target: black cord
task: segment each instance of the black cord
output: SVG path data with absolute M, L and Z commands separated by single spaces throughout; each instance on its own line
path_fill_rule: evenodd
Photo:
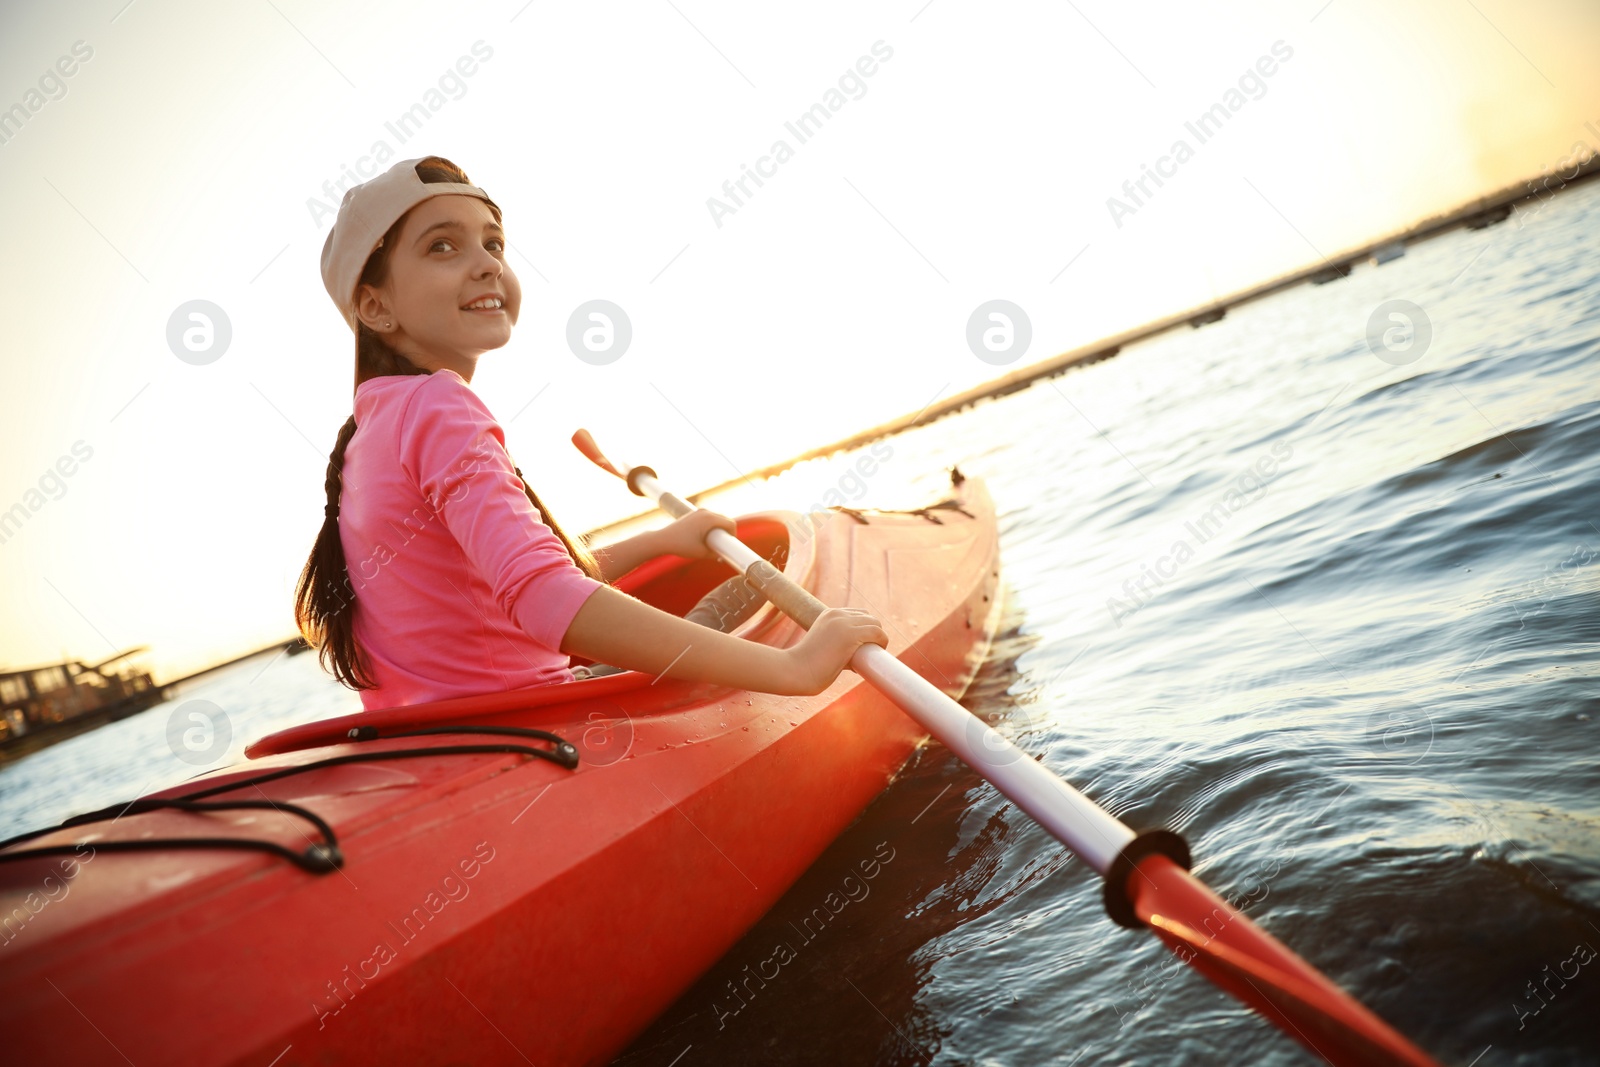
M 481 754 L 504 753 L 527 755 L 546 759 L 567 767 L 561 759 L 547 750 L 508 744 L 483 744 L 478 745 L 446 746 L 347 754 L 262 774 L 247 779 L 225 783 L 211 788 L 186 794 L 186 798 L 199 798 L 276 780 L 319 768 L 398 758 L 412 758 L 446 754 Z M 574 749 L 573 766 L 577 762 Z
M 577 765 L 577 751 L 568 741 L 553 733 L 533 728 L 504 726 L 450 725 L 382 733 L 374 726 L 361 726 L 350 729 L 346 735 L 350 740 L 363 741 L 391 738 L 460 733 L 474 733 L 531 738 L 550 742 L 554 747 L 553 755 L 557 762 L 570 769 Z
M 236 848 L 266 851 L 281 855 L 312 873 L 324 873 L 341 867 L 343 860 L 334 832 L 327 822 L 309 810 L 289 802 L 265 800 L 237 800 L 205 803 L 186 798 L 140 800 L 72 817 L 58 826 L 29 832 L 0 843 L 0 849 L 62 829 L 131 814 L 160 810 L 176 810 L 201 813 L 235 810 L 274 810 L 306 819 L 320 831 L 324 839 L 323 843 L 313 843 L 302 854 L 272 842 L 246 838 L 182 838 L 103 842 L 90 846 L 95 852 L 148 850 L 160 848 Z M 46 855 L 77 854 L 83 845 L 44 846 L 8 853 L 0 852 L 0 862 Z
M 202 802 L 201 798 L 261 784 L 321 768 L 361 762 L 453 754 L 518 754 L 548 760 L 570 770 L 578 766 L 578 749 L 559 735 L 531 728 L 467 725 L 422 728 L 385 734 L 371 726 L 352 727 L 346 737 L 359 742 L 390 738 L 465 733 L 526 737 L 551 742 L 553 750 L 503 743 L 430 747 L 344 754 L 232 781 L 169 799 L 140 799 L 71 817 L 58 825 L 17 835 L 0 843 L 0 862 L 49 855 L 77 853 L 82 845 L 44 846 L 12 852 L 2 851 L 13 845 L 63 829 L 154 810 L 171 809 L 200 813 L 225 810 L 269 808 L 308 819 L 323 834 L 324 842 L 299 853 L 273 842 L 244 838 L 179 838 L 105 842 L 91 846 L 97 851 L 133 851 L 166 848 L 238 848 L 265 851 L 281 855 L 312 873 L 326 873 L 342 866 L 343 856 L 331 826 L 314 812 L 289 802 L 266 800 Z
M 227 848 L 263 851 L 280 855 L 311 873 L 328 873 L 342 866 L 343 858 L 336 845 L 315 844 L 302 853 L 297 853 L 276 843 L 246 838 L 174 838 L 111 842 L 102 843 L 92 846 L 96 853 L 111 851 L 149 851 L 175 849 L 206 849 Z M 41 846 L 40 847 L 0 856 L 0 860 L 62 854 L 81 855 L 81 845 Z

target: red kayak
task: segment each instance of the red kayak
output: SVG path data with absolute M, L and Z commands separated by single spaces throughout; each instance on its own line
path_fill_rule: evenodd
M 725 953 L 885 786 L 927 734 L 884 695 L 850 671 L 816 697 L 780 697 L 627 672 L 559 685 L 368 712 L 297 726 L 254 742 L 243 762 L 0 849 L 0 1025 L 7 1063 L 110 1064 L 575 1064 L 606 1063 Z M 949 498 L 916 511 L 763 512 L 738 519 L 738 537 L 828 605 L 865 607 L 884 621 L 893 655 L 949 695 L 960 696 L 984 659 L 997 617 L 998 545 L 993 505 L 981 479 L 960 477 Z M 662 557 L 615 583 L 644 601 L 680 615 L 733 571 L 718 561 Z M 769 603 L 733 632 L 779 648 L 799 641 L 801 629 Z

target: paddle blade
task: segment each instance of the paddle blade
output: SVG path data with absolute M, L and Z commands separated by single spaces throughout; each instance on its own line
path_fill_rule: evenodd
M 571 440 L 581 453 L 602 469 L 620 478 L 626 478 L 626 474 L 615 466 L 602 452 L 590 433 L 586 429 L 580 428 L 573 435 Z
M 1437 1063 L 1281 943 L 1262 930 L 1164 855 L 1152 855 L 1140 861 L 1126 883 L 1136 912 L 1179 957 L 1335 1067 L 1438 1067 Z

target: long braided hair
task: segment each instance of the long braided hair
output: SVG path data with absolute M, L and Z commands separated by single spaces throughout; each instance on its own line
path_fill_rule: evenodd
M 337 522 L 345 450 L 358 428 L 353 413 L 340 429 L 325 475 L 326 506 L 324 522 L 299 578 L 295 594 L 295 618 L 301 634 L 308 644 L 319 649 L 319 663 L 342 683 L 355 690 L 378 688 L 354 638 L 352 612 L 355 593 L 348 571 Z M 356 384 L 381 376 L 429 374 L 386 343 L 384 336 L 358 321 Z M 531 503 L 583 572 L 598 581 L 601 577 L 599 566 L 584 544 L 567 536 L 516 468 Z M 387 282 L 390 256 L 406 219 L 404 215 L 392 225 L 365 265 L 359 282 L 379 287 Z M 423 183 L 471 183 L 464 171 L 443 157 L 429 156 L 414 167 Z M 498 209 L 491 206 L 497 221 L 501 221 Z

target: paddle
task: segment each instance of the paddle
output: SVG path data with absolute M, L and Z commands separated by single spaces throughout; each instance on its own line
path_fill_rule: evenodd
M 1435 1062 L 1329 980 L 1190 875 L 1188 845 L 1166 829 L 1135 832 L 999 734 L 877 644 L 858 648 L 848 665 L 1103 876 L 1106 910 L 1119 925 L 1150 928 L 1182 959 L 1336 1067 L 1402 1066 L 1437 1067 Z M 715 528 L 706 535 L 707 545 L 798 624 L 807 630 L 826 606 L 727 531 Z M 676 518 L 697 508 L 662 488 L 652 468 L 615 463 L 604 455 L 586 430 L 579 429 L 571 440 L 586 457 Z

